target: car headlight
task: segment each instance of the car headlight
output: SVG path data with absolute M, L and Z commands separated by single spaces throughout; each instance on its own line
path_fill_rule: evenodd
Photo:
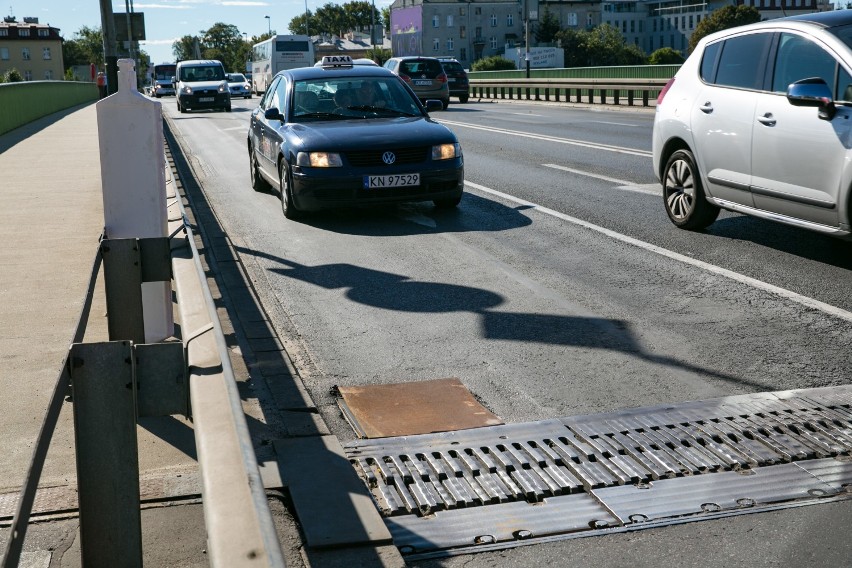
M 299 152 L 297 155 L 297 165 L 303 167 L 315 167 L 319 168 L 342 167 L 342 162 L 340 154 L 327 152 Z
M 227 83 L 221 83 L 218 88 L 218 92 L 221 93 L 228 92 L 229 88 Z
M 461 156 L 461 151 L 459 142 L 452 144 L 445 144 L 437 145 L 432 147 L 432 160 L 444 160 L 456 158 Z
M 191 87 L 187 85 L 188 86 L 184 86 L 182 90 L 182 93 L 187 95 L 191 95 L 192 93 L 193 92 Z

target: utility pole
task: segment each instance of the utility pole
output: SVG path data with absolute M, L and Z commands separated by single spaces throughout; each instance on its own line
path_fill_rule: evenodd
M 525 56 L 526 78 L 530 78 L 530 48 L 529 25 L 530 16 L 529 11 L 529 0 L 524 0 L 524 13 L 525 35 Z
M 117 92 L 118 75 L 116 47 L 116 39 L 112 6 L 111 0 L 100 0 L 104 57 L 106 70 L 107 84 L 107 95 Z

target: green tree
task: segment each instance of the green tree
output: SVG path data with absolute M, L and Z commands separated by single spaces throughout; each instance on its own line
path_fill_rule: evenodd
M 180 61 L 190 59 L 195 59 L 201 56 L 201 50 L 200 41 L 197 36 L 186 35 L 172 43 L 172 52 L 176 61 Z
M 324 33 L 341 36 L 349 29 L 349 19 L 342 5 L 331 3 L 326 3 L 325 5 L 317 9 L 315 14 L 315 18 L 318 33 Z
M 567 67 L 583 67 L 589 65 L 590 55 L 587 51 L 584 42 L 584 37 L 587 32 L 568 29 L 564 29 L 559 32 L 555 38 L 559 40 L 564 52 L 564 65 Z
M 664 47 L 655 51 L 648 57 L 648 64 L 652 65 L 680 64 L 684 62 L 684 59 L 680 52 L 670 47 Z
M 381 23 L 381 15 L 379 11 L 374 9 L 370 2 L 363 0 L 357 0 L 343 5 L 344 12 L 346 13 L 348 20 L 348 30 L 369 28 L 372 22 L 379 24 Z
M 289 31 L 293 34 L 305 34 L 309 32 L 313 35 L 319 34 L 319 31 L 314 18 L 310 12 L 306 13 L 303 13 L 296 16 L 291 20 L 288 26 Z M 307 23 L 307 29 L 306 26 L 306 21 Z
M 699 41 L 708 35 L 719 31 L 743 25 L 760 22 L 760 13 L 755 7 L 743 5 L 735 6 L 731 5 L 727 5 L 711 13 L 711 14 L 701 21 L 696 27 L 690 38 L 689 45 L 689 51 L 692 52 Z
M 557 35 L 560 30 L 559 20 L 550 12 L 549 8 L 545 7 L 544 13 L 539 21 L 535 31 L 535 38 L 538 43 L 553 43 L 556 39 Z
M 393 56 L 391 49 L 386 49 L 379 47 L 372 47 L 366 50 L 366 57 L 373 60 L 380 65 L 382 65 Z
M 4 82 L 10 83 L 15 82 L 23 82 L 23 77 L 19 71 L 15 68 L 11 68 L 4 76 Z
M 390 6 L 387 6 L 381 9 L 382 19 L 386 33 L 390 33 L 391 29 L 391 13 Z
M 100 28 L 91 28 L 84 26 L 73 35 L 72 39 L 63 41 L 63 57 L 64 65 L 66 69 L 76 65 L 88 65 L 93 63 L 101 70 L 104 66 L 103 36 Z
M 472 71 L 488 71 L 511 70 L 515 70 L 516 68 L 515 63 L 501 56 L 495 55 L 475 61 L 471 66 Z
M 227 71 L 244 70 L 245 59 L 240 59 L 245 55 L 241 47 L 244 42 L 238 28 L 234 25 L 218 22 L 206 31 L 202 32 L 201 43 L 203 47 L 201 56 L 206 59 L 221 60 Z

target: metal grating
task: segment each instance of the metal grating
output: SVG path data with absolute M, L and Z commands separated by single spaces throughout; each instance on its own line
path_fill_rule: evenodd
M 401 551 L 411 553 L 473 545 L 517 541 L 519 530 L 527 537 L 561 534 L 707 514 L 831 498 L 852 496 L 852 386 L 759 394 L 569 418 L 408 437 L 352 441 L 344 450 L 372 494 Z M 598 507 L 590 509 L 565 504 L 581 498 Z M 516 530 L 507 532 L 507 523 L 494 520 L 508 514 Z M 492 532 L 482 532 L 489 524 L 496 524 Z

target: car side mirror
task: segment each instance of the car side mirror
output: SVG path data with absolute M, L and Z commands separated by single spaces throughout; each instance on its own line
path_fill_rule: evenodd
M 818 117 L 823 120 L 831 120 L 834 116 L 836 112 L 836 108 L 833 99 L 831 90 L 823 79 L 818 77 L 813 77 L 800 80 L 789 85 L 786 94 L 787 99 L 792 106 L 813 107 L 818 107 Z
M 278 108 L 272 107 L 267 109 L 264 113 L 264 117 L 268 120 L 278 120 L 284 123 L 284 117 Z
M 430 99 L 427 100 L 425 105 L 427 112 L 440 111 L 444 109 L 443 104 L 440 100 Z

